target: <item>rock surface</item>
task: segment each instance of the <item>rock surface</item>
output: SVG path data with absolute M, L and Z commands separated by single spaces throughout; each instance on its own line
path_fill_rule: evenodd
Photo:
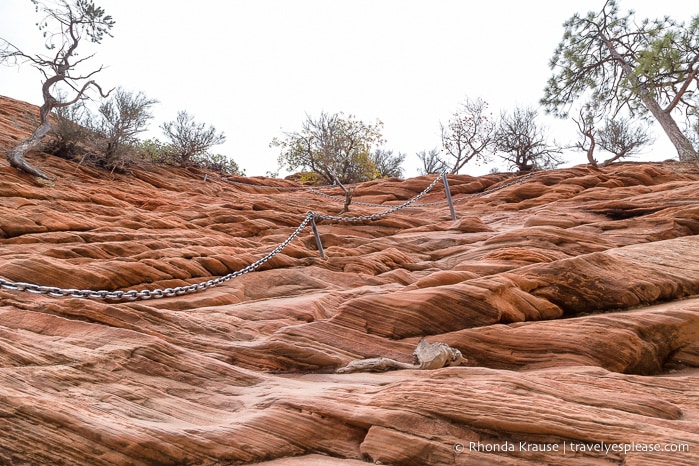
M 83 299 L 0 289 L 0 464 L 182 465 L 265 464 L 280 466 L 349 464 L 444 465 L 455 464 L 694 465 L 699 463 L 699 172 L 694 166 L 670 162 L 619 164 L 592 170 L 586 166 L 537 172 L 524 179 L 510 174 L 448 177 L 459 220 L 451 221 L 441 182 L 417 203 L 424 204 L 358 222 L 317 221 L 327 259 L 320 258 L 310 225 L 260 268 L 194 294 L 138 301 Z M 55 182 L 39 181 L 0 162 L 0 278 L 59 288 L 102 290 L 155 290 L 204 283 L 242 269 L 267 255 L 294 233 L 309 211 L 336 216 L 344 204 L 340 190 L 322 189 L 323 196 L 285 180 L 222 177 L 196 170 L 145 166 L 113 174 L 42 154 L 28 154 L 29 162 L 58 178 Z M 333 373 L 355 359 L 385 357 L 408 363 L 420 338 L 457 348 L 468 360 L 466 367 L 374 373 Z M 411 199 L 431 183 L 434 177 L 374 181 L 357 186 L 348 216 L 374 215 Z M 0 148 L 3 152 L 30 131 L 30 105 L 0 96 Z

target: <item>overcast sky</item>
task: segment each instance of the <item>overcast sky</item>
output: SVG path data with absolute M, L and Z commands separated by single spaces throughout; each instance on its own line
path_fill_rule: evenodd
M 496 117 L 502 110 L 531 105 L 537 107 L 550 72 L 548 62 L 563 33 L 562 23 L 576 12 L 599 11 L 604 0 L 549 0 L 545 1 L 495 0 L 192 0 L 95 0 L 116 20 L 112 38 L 106 38 L 83 70 L 107 66 L 96 78 L 107 88 L 121 86 L 127 90 L 140 91 L 160 102 L 153 109 L 154 119 L 146 136 L 162 138 L 159 124 L 176 119 L 178 110 L 187 110 L 198 121 L 208 123 L 225 133 L 228 142 L 211 150 L 232 157 L 251 177 L 277 170 L 278 149 L 268 147 L 271 140 L 286 131 L 298 130 L 308 114 L 316 117 L 321 111 L 349 113 L 368 123 L 379 119 L 384 122 L 385 149 L 406 153 L 405 176 L 416 176 L 419 163 L 415 153 L 440 146 L 439 127 L 466 97 L 485 99 Z M 42 38 L 35 24 L 40 18 L 30 0 L 0 0 L 0 35 L 29 53 L 44 53 Z M 8 68 L 0 66 L 0 94 L 41 105 L 41 74 L 29 66 Z M 655 18 L 666 14 L 686 22 L 699 12 L 699 5 L 693 0 L 620 0 L 621 10 L 634 9 L 639 17 Z M 541 120 L 558 142 L 569 143 L 576 137 L 574 124 L 546 118 Z M 675 151 L 661 134 L 653 148 L 638 156 L 635 160 L 661 160 L 677 156 Z M 488 169 L 467 166 L 461 173 L 479 174 Z M 585 156 L 580 153 L 570 163 L 585 163 Z

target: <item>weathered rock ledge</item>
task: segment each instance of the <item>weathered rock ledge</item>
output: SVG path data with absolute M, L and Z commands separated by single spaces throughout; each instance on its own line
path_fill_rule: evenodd
M 353 223 L 317 222 L 327 259 L 320 259 L 310 227 L 257 270 L 201 292 L 159 299 L 123 301 L 57 297 L 0 289 L 0 464 L 182 465 L 267 464 L 278 466 L 382 463 L 395 465 L 554 464 L 696 465 L 699 458 L 699 169 L 668 162 L 619 164 L 593 170 L 585 166 L 536 173 L 522 182 L 501 189 L 514 175 L 449 176 L 458 219 L 452 222 L 446 205 L 407 208 L 378 220 Z M 295 230 L 309 210 L 337 215 L 343 204 L 304 190 L 279 190 L 296 184 L 281 180 L 208 177 L 196 170 L 143 167 L 115 175 L 42 154 L 28 154 L 29 160 L 58 179 L 52 183 L 36 180 L 0 163 L 0 278 L 52 287 L 101 290 L 162 289 L 201 283 L 239 270 L 269 253 Z M 423 190 L 434 178 L 381 180 L 356 186 L 354 202 L 385 203 L 386 207 L 351 205 L 349 215 L 369 215 L 404 202 Z M 428 343 L 443 342 L 464 355 L 466 365 L 430 370 L 410 369 L 413 351 L 423 337 Z M 4 150 L 28 131 L 27 104 L 0 97 L 0 149 Z M 406 364 L 406 369 L 376 373 L 334 373 L 355 359 L 389 358 Z M 421 202 L 445 201 L 440 183 Z

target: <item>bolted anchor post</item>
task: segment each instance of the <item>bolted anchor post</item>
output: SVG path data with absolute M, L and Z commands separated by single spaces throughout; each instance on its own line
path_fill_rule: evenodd
M 321 240 L 319 234 L 315 221 L 315 216 L 311 216 L 311 224 L 313 232 L 316 242 L 318 250 L 322 259 L 326 258 Z
M 453 221 L 457 220 L 455 212 L 452 198 L 449 187 L 447 178 L 446 171 L 442 171 L 442 179 L 445 189 L 446 196 L 450 210 L 452 222 Z

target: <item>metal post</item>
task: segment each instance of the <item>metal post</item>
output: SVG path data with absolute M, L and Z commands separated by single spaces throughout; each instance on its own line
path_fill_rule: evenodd
M 445 189 L 446 195 L 450 210 L 452 222 L 453 221 L 457 220 L 456 216 L 452 199 L 447 179 L 446 171 L 442 171 L 442 178 Z
M 311 224 L 313 232 L 320 255 L 322 259 L 326 258 L 321 240 L 318 231 L 315 221 L 315 217 L 311 217 Z

